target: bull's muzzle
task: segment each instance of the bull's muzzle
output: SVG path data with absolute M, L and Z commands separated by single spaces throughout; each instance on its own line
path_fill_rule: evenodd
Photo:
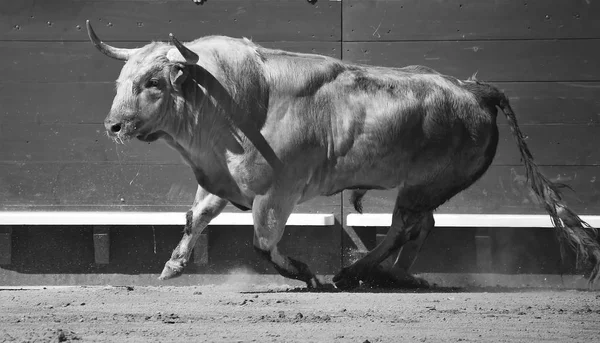
M 104 123 L 104 125 L 107 131 L 110 135 L 117 135 L 121 130 L 123 125 L 122 124 L 122 123 L 107 119 L 106 119 Z

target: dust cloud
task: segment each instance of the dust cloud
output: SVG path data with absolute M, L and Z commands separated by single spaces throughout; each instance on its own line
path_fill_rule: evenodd
M 257 291 L 267 289 L 271 291 L 283 290 L 297 287 L 305 283 L 295 283 L 294 280 L 290 280 L 278 275 L 271 275 L 259 274 L 251 268 L 245 266 L 243 267 L 237 267 L 228 271 L 223 281 L 219 286 L 223 291 L 248 292 Z M 265 284 L 265 278 L 269 280 Z

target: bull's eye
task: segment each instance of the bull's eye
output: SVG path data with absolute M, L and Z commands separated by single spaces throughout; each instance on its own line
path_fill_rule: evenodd
M 157 88 L 159 85 L 159 80 L 154 78 L 148 80 L 146 84 L 146 88 Z

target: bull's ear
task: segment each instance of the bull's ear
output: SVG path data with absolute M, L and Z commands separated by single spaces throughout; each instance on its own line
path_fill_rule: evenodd
M 181 91 L 181 87 L 183 83 L 186 79 L 188 75 L 188 72 L 184 65 L 179 64 L 175 64 L 172 68 L 170 72 L 170 80 L 172 85 L 175 90 L 179 92 Z

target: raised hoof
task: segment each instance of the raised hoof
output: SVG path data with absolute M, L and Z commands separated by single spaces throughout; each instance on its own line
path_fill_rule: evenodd
M 350 273 L 347 269 L 342 269 L 338 274 L 334 276 L 333 281 L 336 287 L 337 288 L 343 290 L 349 290 L 357 288 L 360 284 L 360 280 L 355 276 Z
M 161 280 L 167 280 L 175 278 L 182 275 L 184 267 L 180 264 L 172 261 L 168 261 L 165 265 L 161 274 L 158 279 Z

